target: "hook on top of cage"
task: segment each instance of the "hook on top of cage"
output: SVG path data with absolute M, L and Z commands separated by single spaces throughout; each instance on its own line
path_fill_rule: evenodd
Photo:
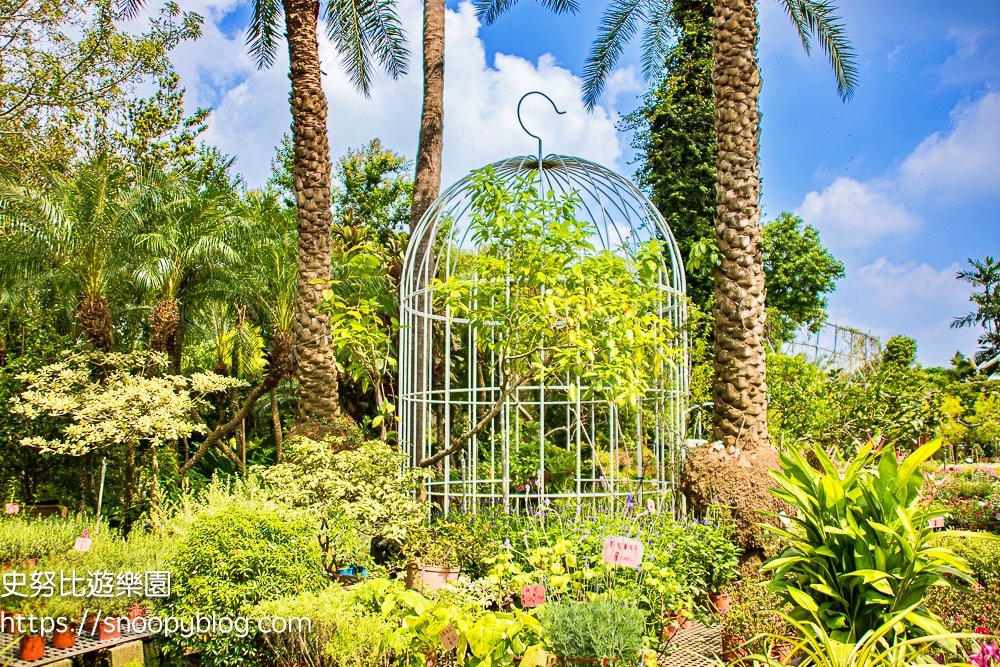
M 519 101 L 517 107 L 517 115 L 518 121 L 523 130 L 530 136 L 538 140 L 538 166 L 539 172 L 541 172 L 543 155 L 542 150 L 542 140 L 540 136 L 533 133 L 526 128 L 521 117 L 521 105 L 526 98 L 532 95 L 540 95 L 546 98 L 550 103 L 558 115 L 565 115 L 567 111 L 560 111 L 554 101 L 546 94 L 540 91 L 530 91 L 522 96 Z

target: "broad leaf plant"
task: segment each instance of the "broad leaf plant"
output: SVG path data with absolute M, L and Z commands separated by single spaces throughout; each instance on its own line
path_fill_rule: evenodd
M 791 617 L 803 628 L 811 628 L 833 644 L 853 646 L 892 621 L 892 633 L 901 640 L 907 637 L 938 637 L 948 634 L 939 620 L 922 603 L 929 587 L 943 585 L 960 587 L 972 583 L 968 563 L 938 543 L 937 537 L 965 534 L 959 531 L 934 532 L 930 521 L 945 514 L 920 493 L 925 483 L 919 466 L 941 447 L 940 439 L 925 444 L 899 462 L 894 448 L 879 449 L 869 442 L 851 460 L 840 464 L 817 445 L 809 453 L 816 467 L 801 453 L 793 449 L 781 454 L 782 472 L 771 472 L 779 487 L 770 492 L 796 509 L 794 516 L 778 516 L 791 524 L 787 529 L 774 529 L 774 533 L 789 542 L 786 550 L 763 567 L 775 574 L 770 588 L 794 607 Z

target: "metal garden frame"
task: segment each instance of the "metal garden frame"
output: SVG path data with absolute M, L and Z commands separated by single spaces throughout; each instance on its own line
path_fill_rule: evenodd
M 549 499 L 615 499 L 632 494 L 643 502 L 652 497 L 659 507 L 676 507 L 678 474 L 684 447 L 688 371 L 684 275 L 679 250 L 665 221 L 648 199 L 626 179 L 597 164 L 579 158 L 556 155 L 543 157 L 513 157 L 491 166 L 508 183 L 534 170 L 542 191 L 576 192 L 581 200 L 577 218 L 591 223 L 596 247 L 631 257 L 641 243 L 658 237 L 665 247 L 656 287 L 660 293 L 658 316 L 674 337 L 675 354 L 662 376 L 664 380 L 647 394 L 637 410 L 623 410 L 610 401 L 599 398 L 570 400 L 570 385 L 583 386 L 578 378 L 569 377 L 522 386 L 503 403 L 499 413 L 486 429 L 432 469 L 424 491 L 447 514 L 457 502 L 474 512 L 485 504 L 500 504 L 508 510 L 528 507 Z M 444 191 L 419 222 L 409 242 L 401 276 L 399 367 L 399 440 L 412 465 L 446 447 L 452 440 L 452 425 L 461 418 L 477 419 L 501 396 L 496 369 L 477 344 L 478 338 L 494 335 L 492 327 L 477 329 L 434 302 L 431 282 L 454 274 L 463 253 L 474 252 L 469 233 L 472 177 L 467 176 Z M 538 465 L 525 474 L 525 466 Z

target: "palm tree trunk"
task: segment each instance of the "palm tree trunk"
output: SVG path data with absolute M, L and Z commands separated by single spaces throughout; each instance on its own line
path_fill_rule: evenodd
M 322 298 L 323 285 L 311 284 L 317 280 L 329 280 L 331 271 L 331 168 L 327 131 L 327 101 L 322 88 L 317 32 L 319 3 L 314 0 L 284 0 L 285 21 L 289 51 L 294 156 L 293 165 L 297 211 L 298 246 L 298 269 L 295 318 L 293 326 L 296 339 L 296 369 L 299 393 L 300 418 L 309 421 L 326 421 L 338 416 L 339 410 L 334 360 L 328 337 L 329 317 L 319 314 L 317 308 Z
M 768 444 L 764 331 L 766 313 L 764 276 L 760 245 L 761 238 L 759 163 L 758 155 L 760 118 L 757 104 L 761 84 L 756 54 L 758 27 L 755 0 L 716 0 L 715 6 L 713 74 L 717 132 L 717 207 L 715 221 L 716 239 L 723 256 L 721 265 L 715 269 L 715 375 L 713 390 L 714 418 L 713 439 L 728 447 L 751 449 Z
M 93 296 L 85 295 L 77 307 L 77 318 L 80 322 L 82 335 L 94 348 L 106 353 L 110 351 L 113 344 L 113 325 L 108 300 L 102 295 Z
M 278 407 L 276 389 L 272 388 L 269 393 L 270 399 L 270 407 L 272 427 L 275 443 L 275 464 L 281 464 L 283 439 L 279 408 Z
M 425 0 L 423 34 L 423 67 L 424 77 L 423 102 L 410 226 L 412 233 L 421 218 L 439 194 L 441 179 L 441 167 L 443 144 L 443 111 L 445 16 L 445 0 Z M 415 363 L 418 387 L 423 387 L 429 380 L 428 373 L 430 359 L 426 358 L 430 353 L 422 344 L 427 332 L 424 318 L 420 318 L 417 323 L 415 333 L 417 344 Z M 425 414 L 418 410 L 414 432 L 417 438 L 415 456 L 415 461 L 420 461 L 429 454 L 419 448 L 426 437 Z M 428 253 L 433 253 L 433 234 L 425 234 L 422 238 L 410 240 L 418 244 L 417 257 L 423 257 Z M 416 306 L 421 312 L 425 312 L 430 305 L 425 296 L 421 296 Z M 416 291 L 426 286 L 420 284 L 409 287 Z M 427 264 L 433 266 L 433 257 L 427 257 Z
M 713 87 L 715 102 L 717 154 L 717 205 L 715 219 L 716 241 L 724 259 L 715 270 L 715 357 L 713 443 L 699 447 L 686 458 L 681 487 L 695 513 L 717 504 L 732 506 L 735 523 L 734 539 L 743 549 L 741 558 L 747 562 L 761 557 L 763 547 L 760 511 L 778 512 L 786 507 L 766 490 L 774 484 L 768 470 L 781 468 L 778 453 L 768 440 L 764 335 L 765 289 L 760 244 L 761 231 L 758 145 L 760 118 L 757 103 L 761 83 L 756 56 L 758 22 L 754 0 L 714 0 L 715 15 L 713 27 Z
M 412 231 L 423 215 L 439 194 L 441 182 L 441 168 L 443 144 L 443 107 L 445 40 L 445 0 L 425 0 L 424 7 L 423 40 L 423 73 L 424 77 L 423 102 L 410 226 Z

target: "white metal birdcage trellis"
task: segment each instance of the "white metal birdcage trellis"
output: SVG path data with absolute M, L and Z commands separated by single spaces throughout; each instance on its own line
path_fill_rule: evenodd
M 554 498 L 616 498 L 632 494 L 639 499 L 656 497 L 658 506 L 673 506 L 683 447 L 685 410 L 688 385 L 685 286 L 680 255 L 669 228 L 649 200 L 626 179 L 597 164 L 573 156 L 515 157 L 490 166 L 508 184 L 530 173 L 542 192 L 577 193 L 577 219 L 589 223 L 596 247 L 631 259 L 641 243 L 658 238 L 664 249 L 656 283 L 659 320 L 672 334 L 674 352 L 665 373 L 634 408 L 623 408 L 600 396 L 586 398 L 569 390 L 581 380 L 569 377 L 534 380 L 511 393 L 487 428 L 431 468 L 424 491 L 446 513 L 458 502 L 473 511 L 483 503 L 499 503 L 511 508 Z M 445 448 L 457 419 L 476 420 L 502 396 L 495 361 L 476 342 L 497 334 L 488 326 L 474 327 L 432 297 L 433 281 L 455 275 L 462 255 L 474 251 L 470 231 L 472 174 L 449 187 L 429 209 L 411 235 L 401 277 L 399 371 L 399 439 L 413 466 Z

